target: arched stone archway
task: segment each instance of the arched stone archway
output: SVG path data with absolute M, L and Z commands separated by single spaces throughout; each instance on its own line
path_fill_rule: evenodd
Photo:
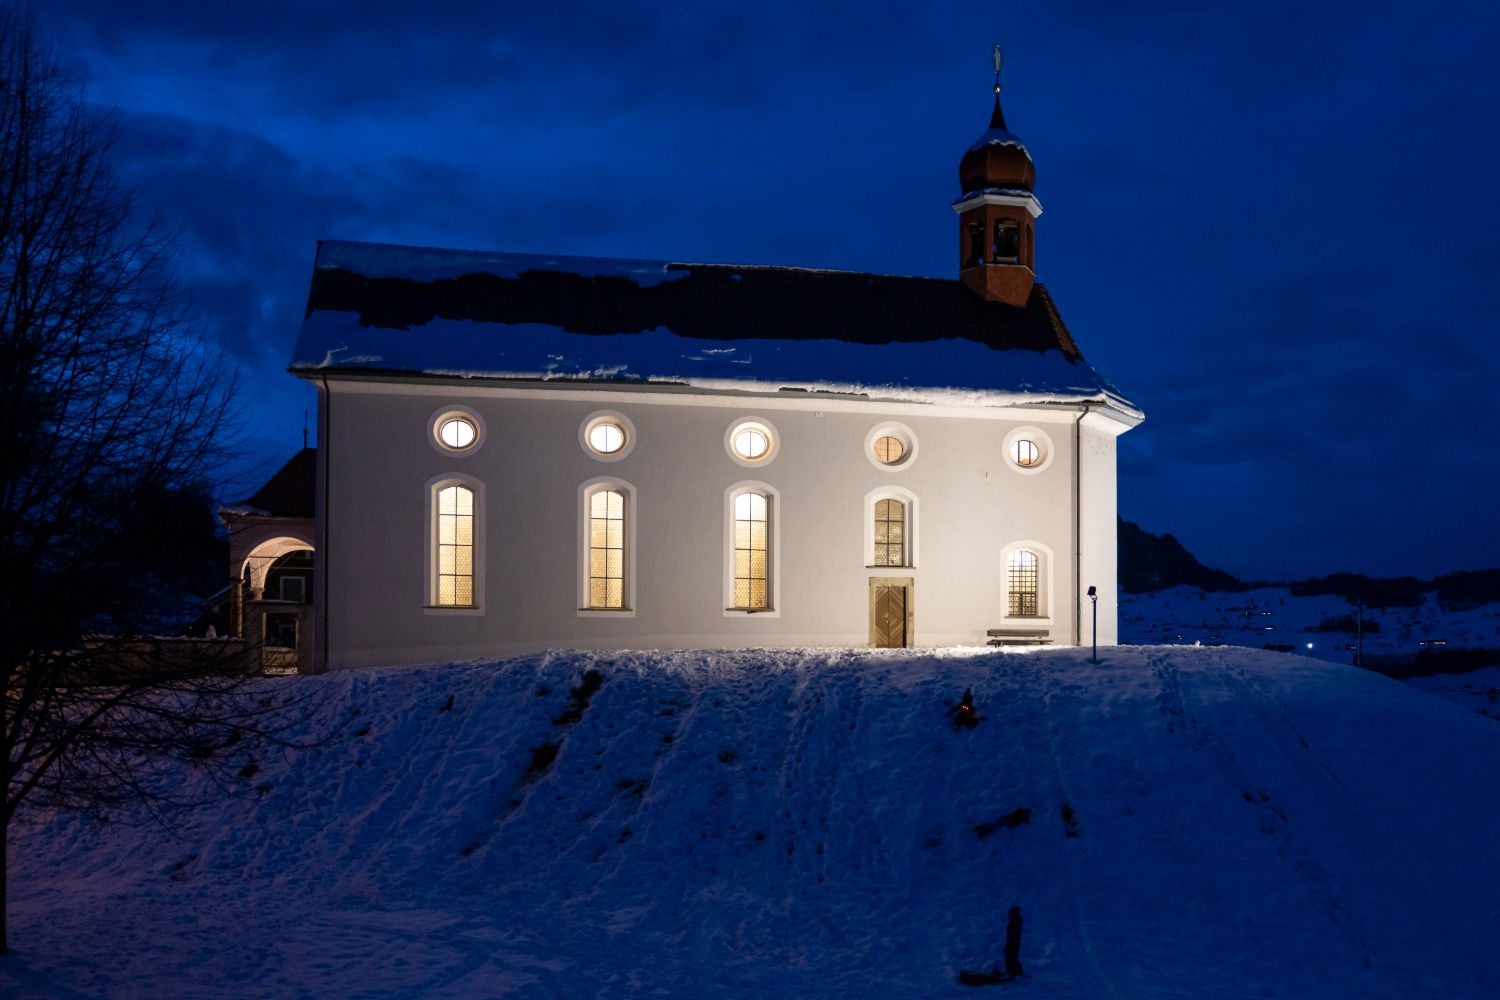
M 274 563 L 283 556 L 296 551 L 312 551 L 313 547 L 310 537 L 306 537 L 301 533 L 288 533 L 261 540 L 238 560 L 239 571 L 236 575 L 238 579 L 246 581 L 250 588 L 252 600 L 259 600 L 264 596 L 267 574 Z M 235 559 L 232 553 L 232 566 Z

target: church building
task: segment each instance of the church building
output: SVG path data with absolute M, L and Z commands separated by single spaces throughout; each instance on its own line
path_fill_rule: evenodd
M 335 241 L 319 243 L 306 315 L 289 369 L 318 390 L 311 610 L 304 637 L 312 670 L 502 656 L 551 648 L 669 648 L 1090 643 L 1096 594 L 1098 643 L 1116 642 L 1116 439 L 1144 416 L 1087 363 L 1035 269 L 1039 204 L 1032 157 L 1004 122 L 997 84 L 992 120 L 959 162 L 957 274 L 951 278 L 905 277 L 845 271 L 453 250 Z

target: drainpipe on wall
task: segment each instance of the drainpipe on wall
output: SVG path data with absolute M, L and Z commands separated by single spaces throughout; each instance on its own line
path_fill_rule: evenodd
M 1090 411 L 1092 403 L 1084 402 L 1074 427 L 1073 442 L 1073 522 L 1072 529 L 1073 551 L 1073 575 L 1074 583 L 1073 634 L 1075 647 L 1081 646 L 1081 605 L 1082 599 L 1081 562 L 1081 423 Z
M 317 553 L 321 558 L 321 620 L 318 625 L 321 660 L 319 672 L 326 672 L 329 668 L 329 570 L 330 550 L 328 542 L 329 530 L 330 497 L 331 436 L 328 432 L 331 422 L 331 394 L 326 373 L 321 378 L 323 392 L 320 411 L 318 447 L 318 458 L 322 474 L 322 516 L 319 525 L 321 529 Z

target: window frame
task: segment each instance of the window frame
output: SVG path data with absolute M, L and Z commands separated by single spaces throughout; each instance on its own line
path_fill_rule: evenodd
M 425 487 L 425 518 L 424 547 L 425 577 L 423 610 L 425 614 L 464 616 L 484 615 L 485 611 L 485 562 L 486 544 L 485 489 L 482 481 L 464 474 L 449 473 L 430 478 Z M 474 604 L 465 606 L 437 605 L 439 568 L 439 492 L 450 486 L 462 486 L 472 491 L 474 504 L 472 531 L 472 583 Z
M 598 477 L 581 484 L 578 489 L 577 520 L 577 617 L 632 618 L 636 616 L 636 525 L 637 491 L 633 485 L 617 477 Z M 590 530 L 592 496 L 605 491 L 617 491 L 624 494 L 624 528 L 622 571 L 624 608 L 589 607 L 591 545 Z
M 1039 427 L 1031 425 L 1013 427 L 1005 434 L 1002 444 L 1002 459 L 1006 468 L 1016 473 L 1024 475 L 1035 475 L 1047 469 L 1053 461 L 1056 450 L 1050 435 Z M 1015 454 L 1017 443 L 1022 440 L 1029 440 L 1035 445 L 1039 453 L 1037 461 L 1030 465 L 1020 465 L 1016 460 Z
M 580 423 L 578 435 L 580 446 L 589 457 L 599 462 L 618 462 L 629 456 L 635 447 L 637 440 L 637 433 L 633 421 L 622 413 L 612 410 L 600 410 L 589 413 Z M 613 423 L 621 429 L 624 435 L 622 447 L 614 452 L 603 452 L 594 448 L 589 438 L 590 433 L 598 424 Z
M 438 453 L 447 457 L 464 457 L 472 455 L 482 447 L 487 436 L 487 426 L 482 416 L 471 407 L 458 404 L 448 404 L 437 409 L 430 415 L 427 425 L 427 436 L 429 443 Z M 455 418 L 463 418 L 473 425 L 475 432 L 474 440 L 465 448 L 454 448 L 447 445 L 441 440 L 440 434 L 442 426 L 449 420 Z
M 916 460 L 919 452 L 919 442 L 916 434 L 908 425 L 894 421 L 881 421 L 870 428 L 865 437 L 864 444 L 864 453 L 868 461 L 877 469 L 883 472 L 897 472 L 909 469 Z M 881 462 L 876 454 L 875 445 L 881 438 L 887 436 L 895 438 L 902 444 L 904 451 L 900 459 L 892 463 Z
M 781 584 L 781 504 L 780 491 L 766 483 L 759 481 L 741 481 L 724 490 L 723 526 L 723 617 L 780 618 L 782 605 Z M 736 607 L 734 603 L 735 563 L 735 498 L 748 493 L 759 493 L 767 500 L 767 607 L 763 609 Z
M 771 422 L 760 416 L 747 415 L 733 419 L 726 430 L 724 438 L 724 444 L 726 452 L 732 461 L 746 468 L 755 469 L 763 468 L 775 460 L 779 453 L 781 442 L 779 431 Z M 743 456 L 736 450 L 734 440 L 737 435 L 747 429 L 752 429 L 764 433 L 767 439 L 767 449 L 765 454 L 755 459 L 750 459 Z
M 918 563 L 919 541 L 917 516 L 919 505 L 917 495 L 908 489 L 887 485 L 871 490 L 865 495 L 863 503 L 863 560 L 866 569 L 903 569 L 916 570 Z M 905 563 L 898 566 L 877 564 L 875 560 L 875 513 L 877 504 L 883 499 L 901 501 L 905 507 Z
M 1003 548 L 1000 555 L 1000 609 L 1002 621 L 1009 622 L 1051 626 L 1055 624 L 1054 611 L 1055 607 L 1056 565 L 1052 549 L 1034 539 L 1024 539 L 1012 542 Z M 1033 615 L 1015 615 L 1010 613 L 1011 589 L 1011 558 L 1020 551 L 1029 551 L 1037 557 L 1037 613 Z

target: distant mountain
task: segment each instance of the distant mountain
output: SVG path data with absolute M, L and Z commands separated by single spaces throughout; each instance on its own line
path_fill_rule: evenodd
M 1296 581 L 1268 581 L 1245 583 L 1230 573 L 1203 565 L 1171 534 L 1155 535 L 1122 518 L 1118 530 L 1118 567 L 1120 587 L 1128 594 L 1148 593 L 1186 584 L 1207 591 L 1240 592 L 1257 587 L 1286 587 L 1293 596 L 1337 595 L 1352 603 L 1362 601 L 1367 607 L 1384 608 L 1398 607 L 1415 608 L 1423 604 L 1425 594 L 1432 593 L 1446 610 L 1463 611 L 1500 601 L 1500 569 L 1455 572 L 1429 579 L 1408 576 L 1391 578 L 1373 577 L 1357 573 L 1338 573 Z
M 1183 585 L 1214 591 L 1244 591 L 1248 585 L 1228 572 L 1204 566 L 1171 534 L 1156 535 L 1127 520 L 1120 519 L 1118 530 L 1118 569 L 1120 586 L 1128 593 L 1146 593 Z
M 1441 606 L 1452 611 L 1468 610 L 1493 602 L 1500 602 L 1500 569 L 1451 573 L 1431 579 L 1409 577 L 1389 578 L 1369 577 L 1362 574 L 1342 573 L 1283 584 L 1296 596 L 1333 595 L 1341 596 L 1352 603 L 1361 600 L 1369 607 L 1416 607 L 1422 604 L 1425 594 L 1434 592 Z

